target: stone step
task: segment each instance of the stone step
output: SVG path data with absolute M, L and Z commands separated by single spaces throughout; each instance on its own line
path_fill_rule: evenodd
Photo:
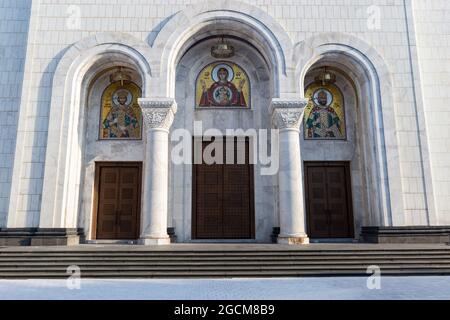
M 353 255 L 351 256 L 335 254 L 333 255 L 306 255 L 298 256 L 294 255 L 282 256 L 273 255 L 243 256 L 230 255 L 218 256 L 170 256 L 105 256 L 101 255 L 81 256 L 57 256 L 53 257 L 49 256 L 10 256 L 6 257 L 0 256 L 0 262 L 29 262 L 33 261 L 37 262 L 42 261 L 109 261 L 158 261 L 162 260 L 167 261 L 228 261 L 239 261 L 243 260 L 252 261 L 266 261 L 270 260 L 281 261 L 296 261 L 315 260 L 322 261 L 347 260 L 351 261 L 356 260 L 388 260 L 403 259 L 407 260 L 416 259 L 427 260 L 446 259 L 450 259 L 450 255 L 429 254 L 413 255 L 374 255 L 370 254 L 364 255 Z
M 288 256 L 290 257 L 295 256 L 303 257 L 316 256 L 332 256 L 336 255 L 345 256 L 387 256 L 396 255 L 400 256 L 417 255 L 434 255 L 438 256 L 442 255 L 446 255 L 450 256 L 450 250 L 445 250 L 441 251 L 358 251 L 341 251 L 316 251 L 262 252 L 176 252 L 178 251 L 170 252 L 94 252 L 20 252 L 0 252 L 0 259 L 4 257 L 131 257 L 178 257 L 214 257 L 235 256 L 239 257 L 244 256 L 248 256 L 252 257 L 257 256 L 275 256 L 279 257 Z
M 405 264 L 425 263 L 429 264 L 438 263 L 450 263 L 450 258 L 431 258 L 413 257 L 405 259 L 404 257 L 398 259 L 389 257 L 387 258 L 377 258 L 369 257 L 366 259 L 342 259 L 342 257 L 335 257 L 332 259 L 277 259 L 273 258 L 263 259 L 217 259 L 213 260 L 199 259 L 183 260 L 181 265 L 245 265 L 278 264 L 282 265 L 315 264 L 323 265 L 328 264 L 390 264 L 394 263 Z M 24 260 L 0 260 L 0 268 L 10 266 L 44 266 L 67 265 L 71 265 L 75 264 L 80 266 L 85 265 L 113 265 L 120 266 L 125 264 L 128 265 L 180 265 L 181 260 L 175 259 L 154 259 L 150 260 L 130 259 L 125 260 L 121 259 L 111 259 L 89 260 L 81 259 L 69 259 L 53 261 L 32 260 L 28 259 Z
M 352 264 L 346 265 L 342 264 L 330 265 L 317 264 L 307 265 L 235 265 L 231 266 L 227 265 L 194 265 L 186 265 L 181 265 L 159 266 L 158 265 L 150 266 L 123 265 L 103 266 L 96 265 L 90 266 L 83 266 L 82 270 L 93 270 L 98 271 L 115 270 L 119 271 L 134 270 L 199 270 L 221 270 L 225 271 L 230 270 L 250 270 L 273 269 L 299 269 L 330 269 L 334 270 L 343 269 L 362 269 L 366 270 L 369 265 L 367 264 Z M 450 268 L 450 263 L 434 264 L 421 263 L 415 264 L 407 264 L 393 263 L 391 264 L 380 264 L 379 266 L 386 269 L 437 268 Z M 20 270 L 24 271 L 31 270 L 54 271 L 66 271 L 65 266 L 26 266 L 23 265 L 15 267 L 3 267 L 0 269 L 0 273 L 15 271 Z
M 446 275 L 450 274 L 450 251 L 443 247 L 428 249 L 396 249 L 363 250 L 357 247 L 345 250 L 298 250 L 274 250 L 270 249 L 258 250 L 153 250 L 138 248 L 116 251 L 93 248 L 83 250 L 67 248 L 26 250 L 0 250 L 0 278 L 6 279 L 13 278 L 68 278 L 67 267 L 71 265 L 79 265 L 83 278 L 144 278 L 155 277 L 159 278 L 194 277 L 268 277 L 354 275 L 366 275 L 367 266 L 378 265 L 384 275 L 395 275 L 433 274 Z
M 90 256 L 58 256 L 54 257 L 44 256 L 25 256 L 6 257 L 0 256 L 0 262 L 9 262 L 20 261 L 24 262 L 33 261 L 39 262 L 40 261 L 103 261 L 157 261 L 163 260 L 168 261 L 231 261 L 235 260 L 264 261 L 270 260 L 283 261 L 324 260 L 365 260 L 369 259 L 378 260 L 389 259 L 387 260 L 398 259 L 420 259 L 424 260 L 443 259 L 450 259 L 450 255 L 430 255 L 428 254 L 416 255 L 357 255 L 353 256 L 339 255 L 333 255 L 296 256 L 278 256 L 274 255 L 256 256 L 169 256 L 98 256 L 94 255 Z
M 184 271 L 177 271 L 173 272 L 165 270 L 152 272 L 148 271 L 121 271 L 115 270 L 111 272 L 82 272 L 82 278 L 85 279 L 104 278 L 102 279 L 125 278 L 135 279 L 142 278 L 227 278 L 231 277 L 236 278 L 242 277 L 249 278 L 257 278 L 276 277 L 280 278 L 295 277 L 352 276 L 367 276 L 366 269 L 344 269 L 340 270 L 332 269 L 310 269 L 308 270 L 284 270 L 278 271 L 274 270 L 246 271 L 192 271 L 188 272 Z M 385 276 L 402 276 L 425 275 L 450 275 L 450 268 L 445 269 L 441 268 L 435 269 L 431 268 L 413 268 L 411 269 L 400 269 L 384 270 L 382 274 Z M 19 272 L 1 273 L 0 278 L 7 279 L 67 279 L 68 275 L 62 272 L 60 273 L 40 271 L 42 272 Z

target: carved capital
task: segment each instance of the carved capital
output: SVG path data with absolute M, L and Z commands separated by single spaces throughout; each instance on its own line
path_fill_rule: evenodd
M 307 99 L 273 99 L 270 108 L 272 115 L 272 124 L 274 128 L 281 129 L 299 129 L 301 124 L 304 109 L 308 102 Z
M 144 124 L 146 129 L 164 129 L 169 130 L 173 122 L 175 114 L 177 110 L 177 105 L 174 99 L 164 98 L 140 98 L 138 102 L 142 110 Z

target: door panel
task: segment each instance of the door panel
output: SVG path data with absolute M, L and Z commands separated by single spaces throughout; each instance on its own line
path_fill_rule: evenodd
M 101 183 L 99 191 L 99 209 L 98 207 L 99 217 L 97 227 L 97 234 L 102 236 L 101 238 L 111 239 L 115 237 L 116 214 L 118 210 L 119 203 L 118 199 L 119 189 L 118 191 L 119 172 L 114 168 L 101 168 L 100 179 Z
M 350 225 L 347 201 L 346 179 L 345 174 L 345 167 L 328 167 L 327 172 L 328 182 L 327 180 L 328 194 L 328 201 L 330 233 L 330 237 L 334 237 L 339 238 L 344 237 L 348 237 L 350 233 Z
M 307 173 L 308 177 L 308 191 L 310 195 L 309 200 L 310 198 L 310 209 L 314 214 L 310 214 L 310 234 L 313 234 L 317 237 L 328 237 L 328 224 L 329 224 L 327 212 L 327 202 L 326 173 L 326 169 L 322 167 L 314 167 L 308 169 Z
M 222 165 L 198 165 L 196 171 L 197 175 L 196 179 L 197 193 L 196 201 L 197 215 L 197 234 L 198 238 L 215 238 L 217 235 L 222 233 L 222 200 L 223 188 Z
M 248 165 L 229 164 L 224 166 L 223 171 L 224 181 L 223 200 L 225 204 L 223 210 L 224 227 L 223 232 L 224 238 L 250 238 L 251 224 L 251 208 L 250 203 L 251 199 L 250 192 L 250 166 Z M 246 163 L 248 163 L 248 155 L 246 155 Z
M 349 238 L 353 237 L 353 220 L 351 206 L 350 179 L 349 168 L 349 163 L 331 162 L 325 163 L 305 163 L 306 190 L 307 208 L 309 234 L 311 238 Z
M 125 167 L 120 169 L 120 184 L 119 188 L 120 196 L 120 209 L 118 213 L 117 237 L 121 239 L 130 239 L 137 238 L 138 205 L 139 191 L 139 168 L 135 167 Z
M 98 204 L 96 214 L 97 216 L 96 239 L 138 239 L 139 233 L 140 198 L 141 182 L 141 165 L 129 165 L 117 163 L 98 163 L 96 169 L 97 175 L 96 188 L 98 195 Z
M 248 148 L 249 144 L 248 139 L 244 142 L 246 148 L 244 164 L 217 164 L 208 165 L 204 163 L 200 165 L 194 165 L 193 204 L 193 238 L 200 239 L 251 239 L 253 236 L 253 221 L 254 217 L 253 206 L 253 167 L 249 163 L 249 153 Z M 203 149 L 210 143 L 208 142 L 203 142 Z M 236 150 L 238 141 L 234 141 L 234 149 Z M 226 144 L 224 142 L 223 146 L 225 155 Z M 237 158 L 237 152 L 235 152 L 235 163 Z

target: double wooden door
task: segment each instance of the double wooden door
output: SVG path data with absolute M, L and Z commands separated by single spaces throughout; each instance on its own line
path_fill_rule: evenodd
M 306 181 L 305 185 L 306 193 L 306 201 L 308 225 L 308 233 L 311 238 L 352 238 L 354 234 L 351 195 L 351 190 L 349 164 L 345 162 L 311 162 L 305 164 L 305 173 Z
M 97 163 L 96 168 L 96 181 L 95 186 L 97 202 L 96 213 L 97 217 L 96 222 L 96 239 L 123 239 L 130 240 L 139 238 L 139 230 L 141 181 L 141 163 Z
M 253 166 L 249 161 L 249 139 L 244 139 L 239 142 L 236 138 L 231 145 L 234 149 L 234 164 L 225 164 L 226 144 L 224 139 L 222 145 L 224 157 L 222 163 L 206 164 L 203 158 L 202 164 L 193 164 L 193 211 L 192 238 L 197 239 L 254 239 L 253 170 Z M 238 144 L 245 149 L 245 156 L 241 157 L 238 163 Z M 211 142 L 202 142 L 203 151 Z

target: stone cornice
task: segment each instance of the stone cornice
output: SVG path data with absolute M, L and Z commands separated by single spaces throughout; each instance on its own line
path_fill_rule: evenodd
M 177 105 L 175 99 L 171 98 L 166 98 L 156 97 L 154 98 L 142 98 L 138 99 L 138 104 L 139 104 L 141 108 L 167 108 L 172 109 L 172 113 L 176 113 L 177 109 Z
M 292 109 L 303 109 L 308 103 L 308 99 L 300 98 L 302 99 L 291 99 L 273 98 L 271 102 L 270 110 L 273 112 L 274 109 L 282 108 L 283 109 L 287 108 Z
M 294 129 L 299 130 L 305 106 L 307 105 L 308 101 L 307 99 L 277 99 L 273 99 L 270 107 L 270 111 L 272 115 L 272 124 L 274 128 L 281 129 Z
M 174 99 L 168 98 L 139 98 L 138 102 L 141 108 L 146 129 L 162 129 L 169 130 L 173 122 L 175 114 L 177 110 L 177 105 Z

